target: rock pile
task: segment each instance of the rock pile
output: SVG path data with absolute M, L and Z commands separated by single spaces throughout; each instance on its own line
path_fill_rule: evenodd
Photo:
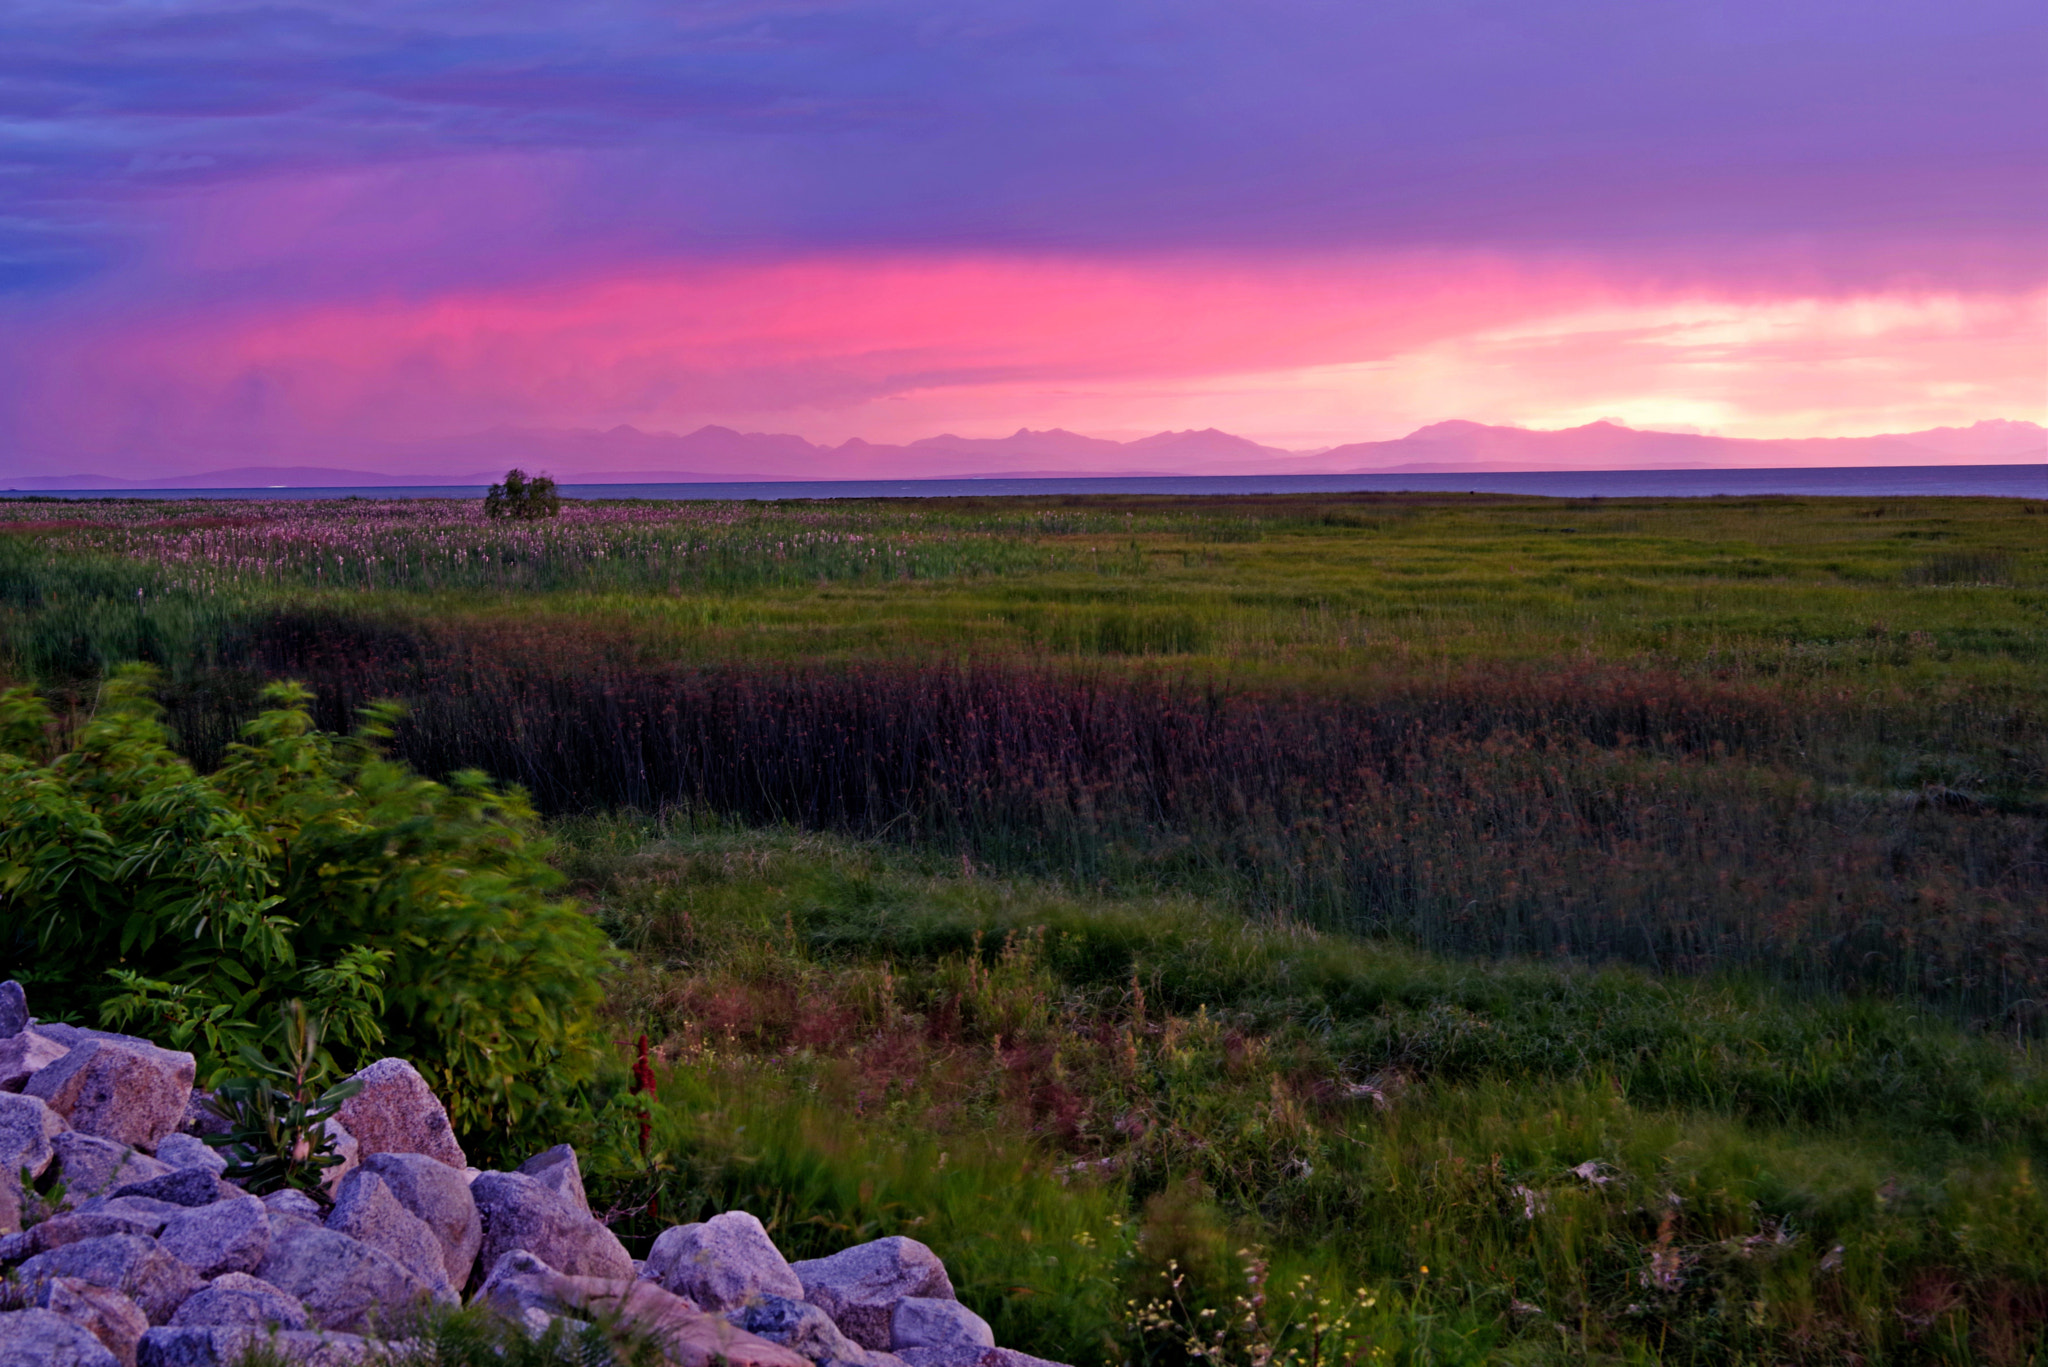
M 511 1173 L 469 1167 L 438 1098 L 410 1063 L 384 1058 L 356 1075 L 363 1086 L 331 1123 L 344 1163 L 329 1172 L 331 1208 L 297 1190 L 254 1196 L 224 1177 L 225 1159 L 194 1135 L 205 1115 L 194 1102 L 194 1057 L 133 1037 L 32 1020 L 20 984 L 5 982 L 0 999 L 0 1367 L 227 1367 L 259 1343 L 303 1367 L 339 1367 L 384 1359 L 409 1318 L 428 1305 L 482 1304 L 538 1335 L 560 1318 L 620 1317 L 654 1333 L 680 1367 L 1056 1367 L 996 1345 L 988 1323 L 958 1301 L 941 1260 L 918 1241 L 890 1237 L 791 1265 L 756 1218 L 738 1210 L 664 1231 L 640 1263 L 591 1211 L 574 1150 L 564 1144 L 535 1156 Z

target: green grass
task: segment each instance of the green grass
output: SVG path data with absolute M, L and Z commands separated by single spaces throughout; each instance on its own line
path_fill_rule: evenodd
M 1227 1307 L 1241 1288 L 1238 1248 L 1262 1248 L 1276 1288 L 1309 1274 L 1323 1293 L 1374 1298 L 1356 1331 L 1405 1361 L 2022 1361 L 2039 1348 L 2048 1210 L 2032 1171 L 2048 1150 L 2048 1071 L 2032 1053 L 1895 1006 L 1799 1001 L 1754 985 L 1516 963 L 1463 963 L 1290 929 L 1259 929 L 1212 902 L 1104 899 L 929 863 L 889 846 L 709 824 L 587 819 L 560 824 L 566 866 L 638 964 L 613 997 L 623 1029 L 648 1029 L 666 1066 L 652 1167 L 613 1171 L 614 1200 L 662 1209 L 639 1230 L 739 1204 L 762 1216 L 794 1257 L 885 1233 L 914 1233 L 945 1255 L 966 1298 L 1018 1346 L 1073 1361 L 1176 1360 L 1171 1341 L 1139 1334 L 1130 1301 L 1156 1293 L 1167 1257 L 1194 1269 L 1193 1300 Z
M 1091 497 L 756 505 L 588 505 L 555 526 L 509 532 L 457 507 L 0 502 L 0 671 L 56 689 L 82 715 L 111 662 L 156 659 L 188 748 L 213 753 L 272 673 L 307 677 L 331 726 L 380 691 L 415 705 L 400 749 L 430 770 L 477 762 L 533 785 L 563 841 L 560 859 L 632 959 L 610 998 L 622 1062 L 645 1031 L 659 1058 L 660 1104 L 608 1093 L 578 1123 L 594 1187 L 630 1238 L 732 1205 L 755 1210 L 794 1257 L 897 1231 L 930 1241 L 1006 1343 L 1075 1363 L 1186 1365 L 1188 1327 L 1228 1321 L 1220 1362 L 2039 1363 L 2048 1352 L 2048 1086 L 2039 1052 L 2048 998 L 2048 502 L 1952 499 L 1529 500 L 1481 495 L 1216 498 Z M 712 718 L 689 744 L 663 740 L 674 707 Z M 627 803 L 695 817 L 593 816 Z
M 451 511 L 380 514 L 389 504 L 251 506 L 108 501 L 73 506 L 0 500 L 0 531 L 34 563 L 56 551 L 102 567 L 95 582 L 40 588 L 54 567 L 20 561 L 0 572 L 0 598 L 72 611 L 102 599 L 150 614 L 183 593 L 236 607 L 277 601 L 442 616 L 558 614 L 563 621 L 603 620 L 664 657 L 810 659 L 968 650 L 1151 659 L 1157 664 L 1339 682 L 1351 674 L 1481 661 L 1645 656 L 1714 675 L 1902 684 L 2017 681 L 2048 658 L 2047 504 L 2015 500 L 1736 499 L 1585 502 L 1371 495 L 1199 500 L 1117 498 L 752 505 L 590 505 L 588 525 L 539 530 L 453 522 Z M 860 535 L 906 560 L 884 573 L 844 549 Z M 345 587 L 331 583 L 335 558 L 353 567 Z

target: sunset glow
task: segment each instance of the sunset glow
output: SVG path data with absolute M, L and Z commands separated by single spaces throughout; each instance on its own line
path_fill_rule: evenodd
M 945 19 L 891 4 L 624 9 L 605 24 L 474 2 L 436 8 L 438 27 L 317 6 L 14 7 L 5 32 L 17 124 L 41 140 L 11 185 L 0 301 L 0 473 L 163 471 L 288 458 L 371 467 L 395 448 L 508 428 L 687 431 L 708 423 L 840 443 L 1055 427 L 1117 438 L 1212 426 L 1293 450 L 1388 438 L 1449 418 L 1552 429 L 1608 418 L 1639 427 L 1757 437 L 1844 436 L 2047 416 L 2048 321 L 2038 84 L 2010 41 L 2033 23 L 2017 4 L 1858 19 L 1859 64 L 1795 71 L 1759 55 L 1830 47 L 1839 31 L 1767 6 L 1739 6 L 1715 20 L 1588 4 L 1543 26 L 1505 5 L 1451 20 L 1424 6 L 1364 16 L 1285 9 L 1264 25 L 1207 5 L 1163 21 L 1137 61 L 1121 20 L 1057 7 L 972 6 Z M 1121 71 L 1076 103 L 1064 83 L 1113 51 Z M 102 53 L 87 67 L 52 64 L 58 46 Z M 1562 68 L 1535 70 L 1529 54 L 1555 49 Z

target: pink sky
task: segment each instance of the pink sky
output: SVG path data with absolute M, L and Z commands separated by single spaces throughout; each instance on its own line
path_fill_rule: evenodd
M 1629 0 L 1144 5 L 1120 0 L 722 0 L 717 5 L 623 0 L 588 9 L 488 0 L 123 3 L 0 11 L 0 112 L 11 132 L 0 228 L 0 473 L 129 473 L 296 461 L 351 465 L 366 453 L 511 427 L 687 431 L 703 425 L 877 442 L 1055 427 L 1114 438 L 1213 426 L 1294 450 L 1396 436 L 1446 418 L 1557 428 L 1599 419 L 1736 436 L 1859 435 L 2048 415 L 2048 95 L 2037 66 L 2044 18 L 2028 0 L 1890 7 L 1840 0 L 1651 7 Z
M 1711 290 L 1699 284 L 1608 280 L 1584 266 L 1519 264 L 1493 255 L 1414 253 L 1258 262 L 1191 258 L 1122 262 L 983 256 L 829 257 L 585 273 L 516 288 L 472 288 L 370 299 L 254 301 L 165 309 L 113 328 L 101 317 L 44 332 L 26 365 L 40 400 L 24 415 L 48 426 L 22 435 L 94 456 L 139 452 L 165 444 L 235 458 L 339 460 L 353 447 L 524 426 L 687 430 L 708 422 L 836 440 L 904 441 L 934 434 L 999 435 L 1024 424 L 1121 437 L 1210 425 L 1291 449 L 1391 437 L 1445 417 L 1550 428 L 1612 417 L 1637 427 L 1750 436 L 1841 436 L 1968 423 L 1982 417 L 2043 419 L 2044 292 L 1913 288 Z

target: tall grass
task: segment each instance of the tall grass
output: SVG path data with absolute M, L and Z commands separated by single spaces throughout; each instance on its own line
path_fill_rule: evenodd
M 392 694 L 411 703 L 400 751 L 432 773 L 473 765 L 526 786 L 545 810 L 679 807 L 936 844 L 997 867 L 1134 890 L 1221 891 L 1256 917 L 1386 936 L 1439 952 L 1631 961 L 1681 974 L 1741 968 L 1812 989 L 1899 993 L 2022 1033 L 2037 1027 L 2048 990 L 2048 929 L 2037 913 L 2048 890 L 2041 815 L 1950 787 L 1872 788 L 1816 781 L 1805 752 L 1821 747 L 1832 718 L 1795 710 L 1769 691 L 1637 669 L 1493 670 L 1361 695 L 1261 691 L 1017 666 L 660 668 L 620 656 L 601 638 L 448 632 L 284 615 L 242 641 L 250 673 L 301 677 L 318 688 L 326 724 L 343 725 L 356 706 Z M 172 715 L 200 751 L 223 738 L 229 717 L 212 695 L 193 690 Z
M 1303 1274 L 1340 1304 L 1365 1291 L 1357 1359 L 1411 1362 L 2027 1362 L 2048 1323 L 2047 1213 L 2031 1167 L 2048 1154 L 2048 1083 L 2027 1053 L 1896 1006 L 1801 1001 L 1759 985 L 1541 965 L 1479 965 L 1245 921 L 1216 902 L 1083 896 L 874 844 L 696 822 L 577 818 L 557 823 L 568 871 L 636 961 L 612 997 L 623 1032 L 649 1031 L 663 1062 L 659 1099 L 630 1098 L 615 1114 L 614 1162 L 590 1166 L 629 1240 L 720 1208 L 753 1210 L 787 1249 L 816 1254 L 881 1234 L 910 1233 L 941 1251 L 969 1304 L 998 1323 L 1003 1341 L 1074 1363 L 1186 1363 L 1177 1339 L 1145 1334 L 1142 1307 L 1175 1272 L 1193 1304 L 1231 1313 L 1250 1262 L 1265 1259 L 1274 1322 Z M 644 1156 L 631 1139 L 644 1105 L 655 1126 Z
M 2039 503 L 1985 500 L 1570 501 L 1355 496 L 1225 500 L 1099 499 L 571 508 L 556 526 L 507 532 L 456 506 L 0 505 L 0 628 L 6 665 L 90 709 L 98 673 L 127 657 L 159 661 L 182 746 L 209 763 L 270 676 L 306 678 L 330 727 L 373 696 L 407 701 L 400 751 L 429 771 L 475 764 L 530 787 L 565 839 L 563 861 L 632 962 L 612 984 L 621 1058 L 651 1035 L 661 1095 L 592 1094 L 578 1137 L 594 1192 L 630 1241 L 714 1208 L 754 1207 L 794 1253 L 900 1232 L 937 1246 L 1007 1342 L 1075 1362 L 1190 1367 L 1185 1339 L 1145 1326 L 1266 1297 L 1227 1359 L 1272 1367 L 1307 1346 L 1296 1314 L 1319 1295 L 1366 1293 L 1339 1357 L 1420 1362 L 2038 1362 L 2048 1349 L 2040 1034 L 2048 893 L 2048 559 Z M 1185 1277 L 1186 1305 L 1148 1313 L 1169 1275 Z M 522 1138 L 499 1134 L 471 1150 L 513 1160 Z
M 1960 552 L 1933 556 L 1907 569 L 1904 576 L 1906 583 L 1921 585 L 2009 585 L 2014 581 L 2014 560 L 2009 554 Z
M 475 764 L 528 787 L 546 811 L 679 806 L 933 844 L 982 863 L 1102 887 L 1219 891 L 1254 917 L 1371 933 L 1442 951 L 1630 961 L 1682 973 L 1738 968 L 1801 987 L 1901 994 L 2021 1034 L 2043 1018 L 2048 747 L 2041 686 L 2048 636 L 2038 504 L 1984 500 L 1602 502 L 1349 496 L 1336 498 L 959 500 L 944 503 L 573 505 L 557 524 L 509 529 L 460 504 L 14 504 L 0 536 L 0 623 L 13 669 L 88 699 L 93 676 L 138 655 L 165 664 L 182 742 L 203 762 L 225 744 L 265 678 L 296 674 L 317 685 L 327 726 L 381 695 L 410 703 L 401 750 L 431 772 Z
M 529 522 L 486 519 L 478 502 L 347 499 L 170 503 L 141 500 L 97 500 L 61 506 L 34 505 L 35 515 L 0 512 L 0 533 L 60 546 L 71 557 L 122 561 L 146 571 L 157 593 L 292 588 L 352 590 L 544 592 L 569 586 L 618 591 L 726 590 L 840 581 L 868 582 L 1038 570 L 1057 564 L 1060 557 L 1026 543 L 969 526 L 932 527 L 869 507 L 808 506 L 765 516 L 757 504 L 569 503 L 559 518 Z

